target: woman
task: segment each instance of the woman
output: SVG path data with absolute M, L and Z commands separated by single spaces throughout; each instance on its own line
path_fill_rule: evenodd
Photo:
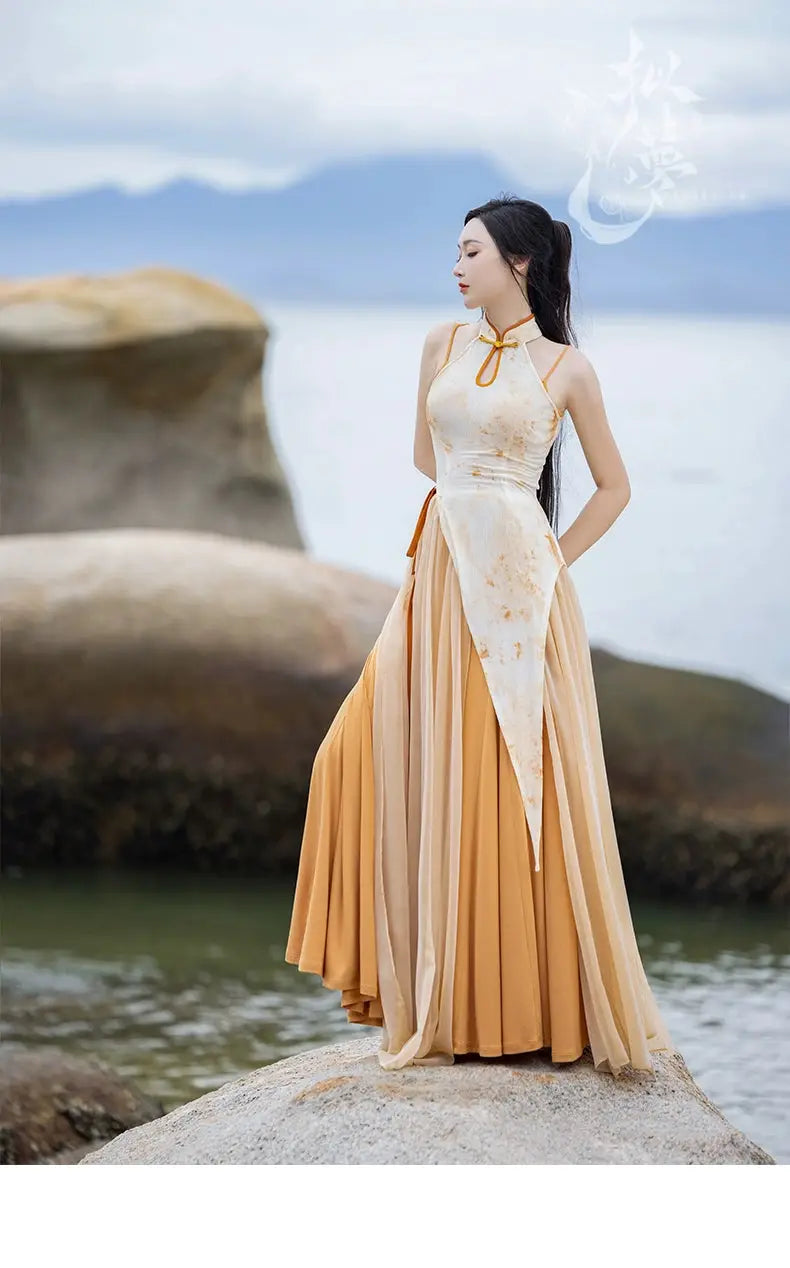
M 547 1048 L 553 1062 L 574 1061 L 589 1046 L 596 1068 L 616 1074 L 626 1066 L 652 1071 L 650 1051 L 673 1048 L 640 963 L 613 824 L 587 636 L 569 566 L 604 533 L 630 500 L 629 481 L 606 417 L 597 376 L 587 358 L 571 343 L 569 274 L 571 231 L 537 203 L 507 196 L 467 212 L 454 271 L 467 309 L 483 309 L 477 321 L 439 324 L 425 339 L 419 379 L 414 464 L 434 481 L 417 519 L 402 585 L 355 686 L 345 698 L 318 750 L 312 774 L 286 959 L 339 991 L 349 1021 L 382 1026 L 379 1065 L 443 1064 L 468 1051 L 487 1057 Z M 570 412 L 597 488 L 577 518 L 557 540 L 557 456 L 561 417 Z

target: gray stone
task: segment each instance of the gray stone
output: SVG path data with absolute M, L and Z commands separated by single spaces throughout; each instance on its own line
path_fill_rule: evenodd
M 102 1063 L 53 1048 L 21 1049 L 4 1047 L 0 1052 L 0 1165 L 74 1164 L 89 1150 L 131 1127 L 163 1114 L 163 1106 Z
M 787 701 L 733 678 L 635 662 L 595 649 L 593 663 L 605 754 L 624 873 L 630 893 L 700 902 L 761 902 L 781 906 L 790 905 L 790 706 Z
M 162 861 L 222 866 L 238 864 L 275 870 L 297 854 L 304 803 L 315 750 L 342 697 L 355 681 L 395 595 L 391 585 L 314 560 L 303 553 L 216 535 L 130 530 L 110 532 L 21 535 L 0 540 L 0 601 L 3 613 L 3 847 L 5 864 Z
M 186 529 L 216 532 L 294 548 L 303 546 L 287 481 L 269 432 L 262 392 L 262 374 L 269 331 L 254 306 L 213 281 L 164 266 L 102 276 L 76 274 L 0 282 L 0 415 L 3 438 L 3 534 L 125 527 Z
M 21 535 L 0 539 L 0 586 L 4 646 L 3 842 L 6 862 L 146 862 L 150 859 L 273 870 L 293 868 L 298 857 L 306 793 L 315 752 L 344 697 L 354 684 L 396 595 L 392 585 L 312 559 L 304 553 L 212 534 L 131 530 Z M 790 729 L 786 702 L 735 680 L 631 662 L 593 649 L 593 662 L 618 840 L 630 896 L 790 904 Z
M 654 1053 L 656 1074 L 628 1071 L 616 1079 L 593 1068 L 588 1051 L 574 1064 L 552 1064 L 544 1052 L 490 1059 L 459 1057 L 453 1066 L 411 1067 L 391 1073 L 381 1070 L 376 1053 L 379 1035 L 322 1048 L 272 1063 L 176 1109 L 158 1121 L 131 1130 L 79 1161 L 84 1164 L 692 1164 L 771 1164 L 775 1160 L 730 1123 L 697 1086 L 679 1054 Z

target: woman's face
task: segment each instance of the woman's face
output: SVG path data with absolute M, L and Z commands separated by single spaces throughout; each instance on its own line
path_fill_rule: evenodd
M 458 258 L 452 273 L 458 282 L 465 307 L 470 308 L 492 306 L 506 296 L 512 296 L 512 288 L 519 286 L 510 269 L 481 220 L 473 218 L 463 227 L 457 243 Z

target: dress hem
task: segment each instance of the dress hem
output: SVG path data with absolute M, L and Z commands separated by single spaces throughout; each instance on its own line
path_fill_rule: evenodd
M 382 1029 L 384 1025 L 383 1019 L 360 1015 L 353 1015 L 350 1010 L 366 1003 L 373 1003 L 379 998 L 378 991 L 372 994 L 357 988 L 334 984 L 323 976 L 322 969 L 299 964 L 297 960 L 286 955 L 283 959 L 297 967 L 298 971 L 317 976 L 325 989 L 336 991 L 354 990 L 361 997 L 356 1003 L 343 1005 L 348 1024 L 361 1025 Z M 499 1050 L 472 1048 L 453 1048 L 452 1056 L 476 1055 L 486 1059 L 538 1052 L 550 1048 L 550 1044 L 539 1044 L 516 1048 L 504 1047 Z M 606 1059 L 593 1067 L 599 1073 L 608 1073 L 615 1077 L 620 1077 L 626 1073 L 637 1073 L 656 1074 L 654 1067 L 636 1066 L 629 1062 L 612 1070 L 603 1069 L 607 1063 Z M 591 1053 L 591 1045 L 587 1044 L 575 1055 L 552 1055 L 548 1058 L 552 1063 L 569 1064 L 579 1060 L 587 1052 Z M 675 1054 L 678 1050 L 671 1045 L 648 1042 L 648 1051 Z
M 358 986 L 356 980 L 345 984 L 338 980 L 333 980 L 324 974 L 323 968 L 312 966 L 301 962 L 287 953 L 284 957 L 285 962 L 293 965 L 302 973 L 316 975 L 326 989 L 341 992 L 352 990 L 360 996 L 360 1002 L 368 1001 L 373 1002 L 378 998 L 378 990 L 370 991 Z

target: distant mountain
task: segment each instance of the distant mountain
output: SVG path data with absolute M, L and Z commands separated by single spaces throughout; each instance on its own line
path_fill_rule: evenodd
M 438 153 L 374 158 L 329 164 L 283 190 L 228 193 L 194 180 L 176 181 L 153 192 L 135 196 L 108 185 L 60 197 L 0 201 L 0 274 L 10 277 L 68 272 L 106 272 L 155 263 L 185 268 L 229 285 L 256 301 L 435 303 L 457 298 L 451 274 L 456 255 L 455 245 L 467 210 L 504 191 L 537 199 L 556 217 L 568 221 L 574 234 L 576 261 L 572 276 L 577 308 L 585 310 L 641 310 L 750 315 L 787 315 L 790 311 L 786 261 L 790 253 L 788 206 L 695 218 L 653 215 L 632 237 L 612 248 L 591 243 L 568 215 L 566 200 L 519 187 L 483 155 Z

